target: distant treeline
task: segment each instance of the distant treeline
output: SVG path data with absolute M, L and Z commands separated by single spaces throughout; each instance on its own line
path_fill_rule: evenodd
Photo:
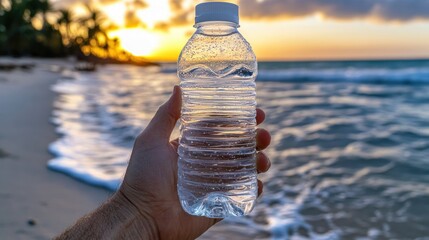
M 0 0 L 0 55 L 19 56 L 56 57 L 75 56 L 81 59 L 86 60 L 110 62 L 114 61 L 123 62 L 128 62 L 138 60 L 134 56 L 119 49 L 119 40 L 109 38 L 106 33 L 108 29 L 113 27 L 102 14 L 99 10 L 95 9 L 88 5 L 86 6 L 87 12 L 84 17 L 76 17 L 70 9 L 54 9 L 51 3 L 47 0 Z

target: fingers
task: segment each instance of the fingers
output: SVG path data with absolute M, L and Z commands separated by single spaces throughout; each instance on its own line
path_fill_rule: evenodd
M 263 190 L 263 185 L 262 180 L 261 182 L 258 178 L 257 183 L 258 181 L 258 197 L 262 194 Z
M 256 161 L 257 171 L 258 173 L 262 173 L 268 171 L 271 166 L 271 163 L 268 157 L 262 152 L 258 152 L 257 155 Z M 258 197 L 262 194 L 263 190 L 263 183 L 258 178 Z
M 256 132 L 256 147 L 258 151 L 265 149 L 269 145 L 271 141 L 271 137 L 269 133 L 269 132 L 264 129 L 257 129 Z M 256 161 L 257 171 L 258 173 L 262 173 L 268 171 L 271 165 L 271 163 L 268 157 L 262 152 L 258 152 L 257 154 Z M 257 124 L 259 124 L 263 122 L 265 118 L 265 114 L 261 109 L 257 109 L 256 120 Z M 263 189 L 263 185 L 262 181 L 258 180 L 257 179 L 258 185 L 258 197 L 262 195 Z
M 256 132 L 256 143 L 257 141 L 256 147 L 258 151 L 265 149 L 270 144 L 271 138 L 269 132 L 264 129 L 257 129 Z M 256 110 L 256 119 L 257 125 L 261 124 L 265 119 L 265 113 L 262 109 L 258 108 Z
M 264 149 L 268 147 L 271 141 L 271 136 L 267 130 L 263 129 L 257 129 L 256 132 L 256 149 L 259 151 Z
M 257 172 L 259 173 L 263 173 L 268 171 L 271 166 L 271 163 L 268 157 L 262 152 L 258 152 L 257 155 L 256 160 L 256 164 Z
M 265 114 L 263 110 L 259 108 L 257 108 L 256 111 L 256 119 L 257 125 L 261 124 L 265 119 Z
M 144 138 L 144 137 L 154 140 L 152 141 L 160 140 L 164 140 L 168 142 L 170 135 L 174 128 L 176 123 L 180 116 L 181 106 L 181 91 L 179 86 L 175 86 L 172 94 L 169 100 L 160 107 L 144 131 L 138 138 Z

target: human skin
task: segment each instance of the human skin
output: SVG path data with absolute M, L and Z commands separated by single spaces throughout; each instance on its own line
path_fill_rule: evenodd
M 136 139 L 128 167 L 121 187 L 109 200 L 93 212 L 81 218 L 72 226 L 55 239 L 195 239 L 222 219 L 216 219 L 189 215 L 181 207 L 177 193 L 177 180 L 178 140 L 169 141 L 170 136 L 180 115 L 181 105 L 181 87 L 175 86 L 170 99 L 160 107 L 154 117 L 146 128 Z M 266 172 L 271 164 L 268 158 L 261 150 L 265 149 L 270 143 L 270 135 L 265 129 L 257 129 L 256 141 L 257 155 L 257 173 Z M 256 124 L 263 123 L 265 116 L 263 110 L 257 109 Z M 258 196 L 262 193 L 263 183 L 258 180 Z

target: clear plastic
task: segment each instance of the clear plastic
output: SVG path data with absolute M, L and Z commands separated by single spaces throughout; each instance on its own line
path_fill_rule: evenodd
M 178 193 L 183 209 L 190 214 L 215 218 L 246 215 L 253 209 L 257 195 L 256 151 L 255 133 L 256 127 L 256 107 L 255 79 L 257 74 L 257 65 L 256 58 L 249 44 L 237 30 L 238 25 L 228 22 L 204 22 L 196 25 L 197 30 L 188 42 L 182 51 L 178 62 L 178 75 L 181 80 L 182 96 L 183 97 L 179 145 Z

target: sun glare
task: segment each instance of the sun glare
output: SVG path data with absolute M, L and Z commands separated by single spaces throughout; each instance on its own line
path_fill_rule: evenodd
M 115 3 L 106 5 L 102 5 L 100 6 L 106 14 L 111 21 L 115 24 L 119 26 L 123 26 L 125 21 L 124 19 L 126 10 L 126 7 L 124 3 L 122 2 L 119 2 Z
M 150 57 L 153 53 L 159 46 L 160 41 L 159 37 L 156 33 L 152 33 L 139 28 L 134 28 L 132 29 L 121 29 L 109 32 L 109 36 L 114 38 L 117 37 L 120 41 L 120 47 L 124 50 L 134 55 L 135 56 Z
M 120 27 L 124 27 L 126 15 L 126 12 L 129 10 L 133 12 L 144 25 L 151 29 L 155 26 L 156 23 L 166 21 L 170 18 L 171 14 L 169 4 L 169 2 L 165 0 L 164 1 L 156 0 L 146 0 L 147 7 L 135 8 L 131 5 L 132 1 L 123 1 L 107 3 L 103 3 L 102 1 L 98 0 L 97 3 L 98 5 L 109 18 L 114 23 Z
M 145 22 L 148 26 L 149 28 L 153 28 L 155 24 L 155 23 L 168 20 L 171 15 L 170 9 L 168 1 L 152 0 L 147 0 L 148 7 L 142 10 L 137 13 L 140 19 Z

